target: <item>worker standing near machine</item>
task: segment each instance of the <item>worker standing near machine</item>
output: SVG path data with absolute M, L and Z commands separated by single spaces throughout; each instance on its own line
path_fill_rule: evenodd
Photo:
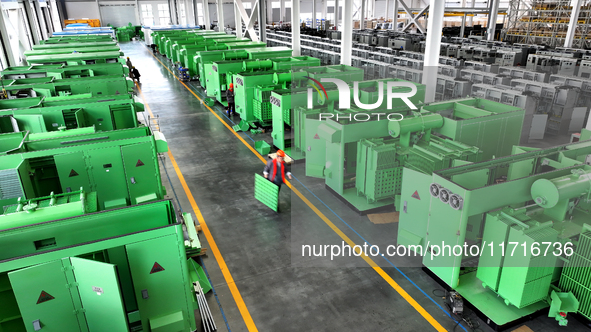
M 126 64 L 129 69 L 129 76 L 133 81 L 133 75 L 132 70 L 133 66 L 131 61 L 129 57 L 127 57 L 126 62 Z
M 278 150 L 275 158 L 268 161 L 264 169 L 263 173 L 264 177 L 268 179 L 279 187 L 280 190 L 282 184 L 285 183 L 285 175 L 291 180 L 292 178 L 289 166 L 284 162 L 285 155 L 284 151 Z
M 133 66 L 131 70 L 131 72 L 133 75 L 132 79 L 135 79 L 139 85 L 140 81 L 140 76 L 141 76 L 138 70 Z
M 232 82 L 231 84 L 230 82 L 229 87 L 226 91 L 226 99 L 228 103 L 227 114 L 229 115 L 233 115 L 235 114 L 235 110 L 234 91 L 234 87 Z

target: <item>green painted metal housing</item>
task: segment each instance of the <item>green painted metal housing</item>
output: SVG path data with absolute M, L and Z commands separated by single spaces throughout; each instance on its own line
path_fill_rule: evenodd
M 420 113 L 412 111 L 402 100 L 396 98 L 393 102 L 393 111 L 378 106 L 370 112 L 361 109 L 343 110 L 334 110 L 322 116 L 317 112 L 301 110 L 311 115 L 305 117 L 306 175 L 325 179 L 326 185 L 360 212 L 367 211 L 394 203 L 398 211 L 405 207 L 401 202 L 402 178 L 403 167 L 426 174 L 464 162 L 475 162 L 501 155 L 519 142 L 521 124 L 524 114 L 523 110 L 477 99 L 467 99 L 446 103 L 436 103 L 421 107 Z M 400 121 L 393 121 L 383 116 L 381 120 L 376 119 L 375 112 L 400 114 L 405 118 Z M 416 95 L 410 99 L 413 104 L 419 105 L 423 99 L 424 86 L 418 86 Z M 335 90 L 330 90 L 328 100 L 339 97 L 330 96 L 339 92 Z M 377 155 L 389 156 L 380 158 L 389 162 L 378 163 Z M 373 93 L 373 101 L 377 99 L 375 89 L 370 89 Z M 379 140 L 390 135 L 394 140 Z M 367 152 L 360 154 L 360 148 Z M 373 116 L 365 115 L 373 112 Z M 369 141 L 359 142 L 364 139 Z
M 26 57 L 32 56 L 47 55 L 61 54 L 78 53 L 90 53 L 113 52 L 117 51 L 121 52 L 120 55 L 124 55 L 121 51 L 119 46 L 117 44 L 113 45 L 106 45 L 91 47 L 82 47 L 76 46 L 45 49 L 36 49 L 23 52 Z
M 40 45 L 59 44 L 82 43 L 107 42 L 112 42 L 113 40 L 112 36 L 106 35 L 71 35 L 67 36 L 54 36 L 49 38 L 45 40 L 41 40 L 39 43 Z
M 114 208 L 162 199 L 166 193 L 161 183 L 161 178 L 156 153 L 168 151 L 164 137 L 158 133 L 152 134 L 148 128 L 143 127 L 107 132 L 72 134 L 66 131 L 57 137 L 42 138 L 23 141 L 21 145 L 13 146 L 10 154 L 0 155 L 0 161 L 2 177 L 7 181 L 2 184 L 3 195 L 0 199 L 0 206 L 4 207 L 17 203 L 19 198 L 29 199 L 46 196 L 52 193 L 59 194 L 82 189 L 86 192 L 96 192 L 100 209 Z
M 111 41 L 86 42 L 75 42 L 59 44 L 60 43 L 50 44 L 38 44 L 32 46 L 32 50 L 46 50 L 62 48 L 86 48 L 103 47 L 107 47 L 116 46 L 117 44 L 116 42 L 111 40 Z
M 74 65 L 106 63 L 120 63 L 125 64 L 125 60 L 121 56 L 121 52 L 117 51 L 112 51 L 108 52 L 84 53 L 75 53 L 51 55 L 41 55 L 29 56 L 26 60 L 29 65 L 38 64 L 61 64 Z
M 4 318 L 0 323 L 2 330 L 16 332 L 33 331 L 33 321 L 38 320 L 43 328 L 59 331 L 87 331 L 82 326 L 98 331 L 154 330 L 155 325 L 166 331 L 187 331 L 197 329 L 193 312 L 198 306 L 192 291 L 196 266 L 185 256 L 183 243 L 182 216 L 177 216 L 170 200 L 151 203 L 78 216 L 73 216 L 43 223 L 33 223 L 16 228 L 1 227 L 0 232 L 0 280 L 3 286 L 0 292 L 3 303 L 0 314 Z
M 224 105 L 227 105 L 225 93 L 228 87 L 229 83 L 234 83 L 232 80 L 234 75 L 240 73 L 274 70 L 279 71 L 290 70 L 297 67 L 311 67 L 320 65 L 320 59 L 303 56 L 301 57 L 287 57 L 263 59 L 224 61 L 217 61 L 212 63 L 210 74 L 206 79 L 206 91 L 209 96 L 215 96 L 216 100 Z M 205 68 L 209 68 L 207 64 Z
M 10 98 L 24 98 L 41 96 L 46 97 L 60 96 L 89 93 L 95 96 L 125 94 L 133 92 L 134 84 L 130 78 L 118 75 L 107 75 L 103 76 L 56 79 L 53 77 L 47 77 L 29 78 L 9 80 L 3 80 L 3 87 Z
M 258 59 L 265 59 L 273 57 L 282 57 L 291 56 L 292 50 L 286 47 L 264 47 L 260 48 L 241 49 L 214 51 L 203 51 L 197 52 L 193 59 L 193 63 L 189 67 L 191 74 L 194 72 L 199 76 L 201 86 L 205 88 L 205 78 L 209 72 L 205 66 L 208 65 L 210 69 L 212 62 L 224 60 L 225 61 L 237 60 Z
M 101 64 L 82 65 L 70 66 L 61 64 L 53 65 L 41 65 L 25 66 L 9 67 L 1 71 L 0 74 L 3 79 L 17 79 L 28 78 L 49 77 L 53 77 L 57 79 L 100 76 L 111 75 L 127 76 L 129 72 L 129 68 L 125 65 L 121 63 L 105 63 Z
M 40 133 L 87 127 L 94 127 L 96 131 L 106 131 L 138 127 L 137 112 L 144 112 L 144 105 L 133 98 L 108 99 L 104 98 L 74 99 L 52 103 L 46 102 L 42 104 L 62 104 L 53 106 L 39 106 L 35 105 L 29 108 L 0 110 L 0 133 L 7 133 L 25 131 L 32 133 Z
M 491 160 L 472 163 L 457 162 L 450 169 L 436 170 L 431 174 L 408 168 L 404 169 L 401 195 L 403 209 L 399 214 L 398 245 L 412 246 L 423 254 L 423 265 L 498 325 L 506 324 L 550 306 L 550 316 L 556 318 L 560 325 L 566 325 L 566 317 L 558 314 L 577 311 L 587 318 L 591 318 L 591 294 L 587 286 L 589 276 L 587 268 L 591 255 L 587 243 L 591 239 L 588 212 L 591 207 L 591 184 L 590 180 L 591 168 L 587 163 L 591 152 L 591 140 L 545 149 L 537 149 L 514 146 L 509 155 Z M 481 254 L 453 255 L 433 255 L 424 248 L 429 244 L 473 245 L 484 249 Z M 555 254 L 558 245 L 563 252 L 562 258 Z M 570 242 L 571 253 L 564 253 Z M 552 247 L 548 252 L 545 244 L 550 243 Z

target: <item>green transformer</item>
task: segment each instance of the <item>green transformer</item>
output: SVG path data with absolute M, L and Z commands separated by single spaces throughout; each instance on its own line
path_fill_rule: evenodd
M 478 99 L 467 99 L 446 103 L 438 103 L 422 106 L 420 112 L 411 111 L 401 99 L 394 99 L 392 111 L 379 107 L 372 111 L 358 110 L 335 110 L 333 114 L 322 113 L 306 117 L 305 133 L 306 155 L 306 175 L 325 179 L 326 186 L 360 213 L 365 213 L 394 203 L 398 211 L 405 208 L 401 203 L 402 169 L 407 168 L 428 174 L 439 169 L 449 168 L 459 162 L 474 162 L 500 155 L 506 151 L 506 145 L 518 144 L 524 111 L 518 108 Z M 418 85 L 416 94 L 409 99 L 414 105 L 420 105 L 425 87 Z M 491 129 L 508 133 L 505 135 L 490 135 L 483 139 L 479 137 Z M 398 114 L 397 120 L 389 115 L 377 120 L 379 112 L 387 114 Z M 469 131 L 476 122 L 479 130 Z M 379 141 L 388 135 L 394 140 Z M 445 113 L 450 109 L 459 112 L 454 114 Z
M 591 159 L 591 132 L 584 129 L 581 135 L 582 142 L 543 149 L 514 146 L 510 155 L 476 163 L 455 162 L 450 168 L 427 173 L 409 168 L 404 168 L 401 194 L 404 208 L 400 213 L 398 244 L 408 246 L 423 256 L 422 263 L 446 286 L 457 291 L 495 325 L 501 327 L 550 306 L 549 317 L 555 318 L 559 325 L 566 326 L 568 312 L 577 312 L 591 320 L 591 300 L 588 285 L 591 254 L 589 250 L 590 230 L 588 212 L 591 207 L 591 167 L 588 163 Z M 446 244 L 470 247 L 470 251 L 459 254 L 442 253 L 439 249 Z
M 244 60 L 253 59 L 265 59 L 277 57 L 284 57 L 292 55 L 292 50 L 286 47 L 263 47 L 261 48 L 242 49 L 214 51 L 205 51 L 197 52 L 193 59 L 193 61 L 189 67 L 192 76 L 194 71 L 197 74 L 200 81 L 200 85 L 204 88 L 206 87 L 206 80 L 211 73 L 212 75 L 212 66 L 213 62 L 218 61 Z
M 273 126 L 272 138 L 274 146 L 285 151 L 292 159 L 297 160 L 304 159 L 306 147 L 304 142 L 305 134 L 305 118 L 308 113 L 318 114 L 320 108 L 331 113 L 338 98 L 338 93 L 330 92 L 336 89 L 336 85 L 326 82 L 323 86 L 327 93 L 329 100 L 312 97 L 312 109 L 307 109 L 308 95 L 313 93 L 313 88 L 308 85 L 300 87 L 292 87 L 288 89 L 273 89 L 269 101 L 271 105 Z M 309 71 L 307 76 L 318 81 L 324 78 L 337 78 L 345 81 L 353 89 L 352 82 L 358 82 L 360 91 L 373 89 L 380 80 L 362 82 L 364 73 L 362 69 L 334 65 L 336 66 L 318 67 Z M 285 75 L 277 75 L 274 79 L 274 84 L 293 79 Z M 365 93 L 361 95 L 361 99 L 370 95 Z M 286 125 L 289 129 L 289 136 L 286 132 Z M 366 104 L 370 101 L 361 100 Z
M 68 36 L 57 36 L 51 37 L 45 40 L 40 40 L 40 45 L 59 44 L 84 43 L 109 42 L 113 42 L 113 37 L 106 35 L 72 35 Z
M 119 46 L 115 44 L 116 45 L 107 45 L 91 47 L 78 47 L 80 46 L 72 47 L 62 47 L 58 48 L 56 47 L 49 49 L 36 49 L 23 52 L 26 57 L 32 56 L 47 55 L 63 54 L 74 53 L 90 53 L 113 52 L 117 51 L 121 52 L 120 55 L 124 55 L 121 51 Z
M 78 65 L 89 64 L 112 63 L 120 63 L 125 64 L 125 59 L 121 57 L 121 52 L 117 51 L 111 51 L 109 52 L 85 53 L 58 54 L 56 55 L 43 55 L 29 56 L 26 60 L 28 65 L 39 64 L 57 64 Z
M 73 66 L 69 66 L 61 64 L 53 65 L 42 65 L 24 66 L 8 67 L 0 72 L 2 79 L 20 79 L 27 78 L 52 77 L 59 79 L 85 77 L 90 77 L 110 75 L 127 76 L 129 72 L 129 68 L 125 65 L 121 63 L 105 63 L 103 64 L 79 65 Z
M 46 196 L 53 192 L 57 194 L 70 192 L 82 188 L 86 192 L 96 192 L 100 209 L 109 209 L 162 199 L 166 193 L 161 183 L 157 154 L 168 150 L 164 137 L 158 132 L 151 133 L 147 127 L 140 127 L 106 132 L 89 132 L 87 128 L 71 131 L 38 134 L 16 133 L 0 135 L 0 141 L 6 145 L 2 150 L 8 154 L 0 155 L 0 172 L 2 176 L 0 207 L 16 204 L 19 199 L 29 199 Z M 5 135 L 12 135 L 11 139 L 2 139 Z
M 85 48 L 104 47 L 108 47 L 115 46 L 118 44 L 114 41 L 104 41 L 100 42 L 94 42 L 90 43 L 86 42 L 79 43 L 75 42 L 63 44 L 47 44 L 33 45 L 31 50 L 46 50 L 64 48 Z
M 77 191 L 66 195 L 53 195 L 41 200 L 24 202 L 27 209 L 0 216 L 0 276 L 2 305 L 0 309 L 0 331 L 29 332 L 43 330 L 64 331 L 192 331 L 196 329 L 194 310 L 199 307 L 194 291 L 200 267 L 185 254 L 183 224 L 194 227 L 189 214 L 177 215 L 171 201 L 161 201 L 105 211 L 96 212 L 96 196 Z M 44 212 L 48 210 L 61 210 L 66 217 L 42 221 L 44 217 L 61 216 L 56 212 Z M 29 219 L 36 215 L 40 218 L 29 224 L 17 216 Z M 11 227 L 10 219 L 22 221 L 20 226 Z
M 25 131 L 32 133 L 39 133 L 87 127 L 94 127 L 98 131 L 106 131 L 138 127 L 137 112 L 144 112 L 144 105 L 135 98 L 107 98 L 75 99 L 52 103 L 46 102 L 45 105 L 56 104 L 62 104 L 53 106 L 35 106 L 28 108 L 0 110 L 0 133 L 5 133 Z
M 248 60 L 218 61 L 212 63 L 212 68 L 211 75 L 206 77 L 206 89 L 208 96 L 215 96 L 216 100 L 224 105 L 228 105 L 225 99 L 225 94 L 229 83 L 233 83 L 232 78 L 235 74 L 239 73 L 261 71 L 267 71 L 271 70 L 280 71 L 290 70 L 296 67 L 312 67 L 321 65 L 319 59 L 306 56 L 292 57 Z
M 125 94 L 133 92 L 134 83 L 129 77 L 115 75 L 109 76 L 85 77 L 74 78 L 56 79 L 53 77 L 44 77 L 7 80 L 2 80 L 3 88 L 9 99 L 16 98 L 22 98 L 42 96 L 47 97 L 89 93 L 95 96 L 102 95 L 110 95 Z

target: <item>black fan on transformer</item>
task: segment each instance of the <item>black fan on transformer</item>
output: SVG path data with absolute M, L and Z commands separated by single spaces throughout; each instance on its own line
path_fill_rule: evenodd
M 440 193 L 440 191 L 442 187 L 439 185 L 435 183 L 432 183 L 430 186 L 430 192 L 433 197 L 438 197 Z
M 463 204 L 463 200 L 460 196 L 456 194 L 452 194 L 449 198 L 449 203 L 452 208 L 456 210 L 460 210 L 461 209 Z
M 452 195 L 451 191 L 450 191 L 447 189 L 441 189 L 439 195 L 440 200 L 444 203 L 448 203 L 451 195 Z

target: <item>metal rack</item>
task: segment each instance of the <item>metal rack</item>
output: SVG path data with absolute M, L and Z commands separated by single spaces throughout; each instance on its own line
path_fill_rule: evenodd
M 547 45 L 552 47 L 563 46 L 565 39 L 572 9 L 570 0 L 512 0 L 510 4 L 507 28 L 504 31 L 505 39 L 517 43 L 542 44 Z M 590 31 L 591 23 L 591 5 L 590 1 L 584 1 L 581 7 L 574 38 L 573 46 L 581 48 L 585 48 L 591 46 L 591 41 L 586 38 Z

